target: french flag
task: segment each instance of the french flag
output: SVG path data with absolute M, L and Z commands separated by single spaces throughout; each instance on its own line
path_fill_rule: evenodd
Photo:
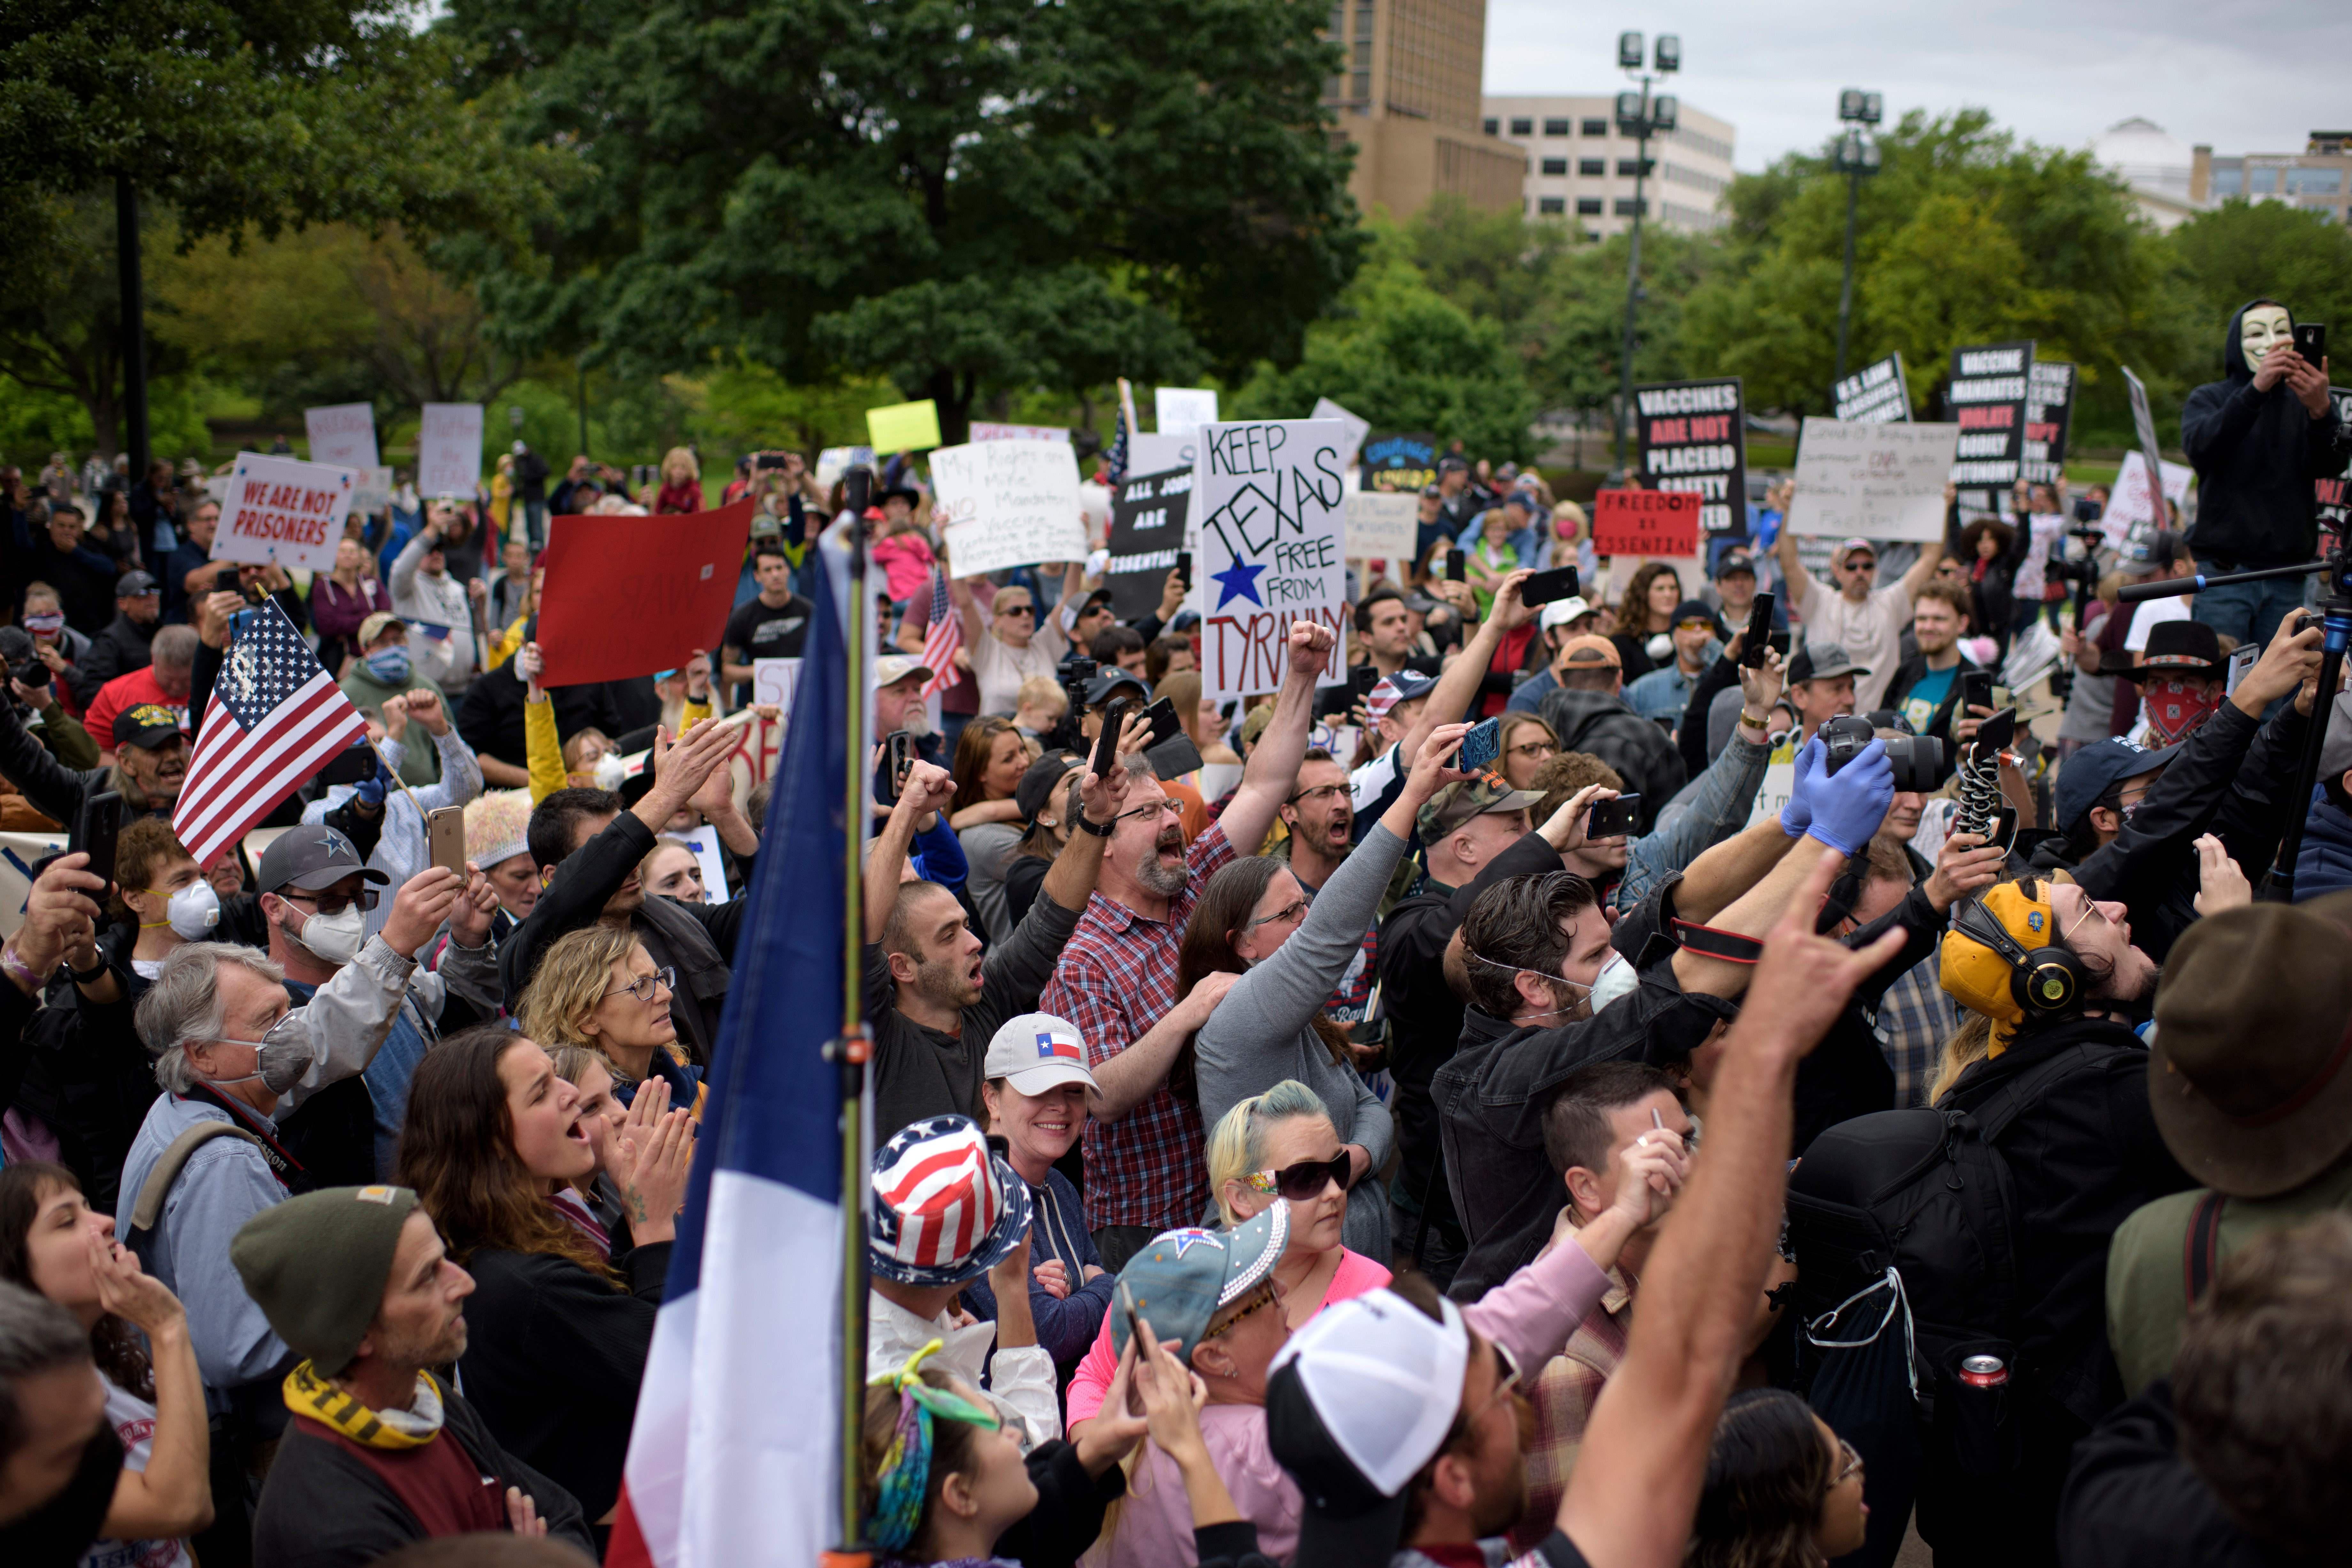
M 844 1214 L 839 1072 L 822 1054 L 837 1026 L 844 978 L 844 799 L 846 765 L 846 661 L 835 594 L 817 592 L 803 666 L 761 852 L 711 1070 L 708 1106 L 635 1415 L 607 1568 L 705 1568 L 750 1563 L 813 1563 L 839 1539 L 844 1225 L 859 1217 L 855 1204 Z

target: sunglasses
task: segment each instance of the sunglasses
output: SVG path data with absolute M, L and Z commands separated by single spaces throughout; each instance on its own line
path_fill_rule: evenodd
M 1033 605 L 1026 604 L 1018 604 L 1010 605 L 1002 605 L 995 607 L 992 613 L 997 616 L 1034 616 L 1035 612 Z
M 1256 1299 L 1237 1311 L 1222 1325 L 1205 1333 L 1202 1337 L 1206 1339 L 1215 1338 L 1230 1332 L 1244 1320 L 1258 1312 L 1279 1304 L 1280 1298 L 1271 1288 L 1261 1289 Z
M 1252 1189 L 1263 1193 L 1275 1193 L 1290 1201 L 1307 1201 L 1321 1196 L 1328 1185 L 1335 1184 L 1343 1192 L 1348 1190 L 1351 1161 L 1344 1149 L 1327 1162 L 1301 1162 L 1276 1171 L 1268 1170 L 1247 1173 L 1242 1180 Z

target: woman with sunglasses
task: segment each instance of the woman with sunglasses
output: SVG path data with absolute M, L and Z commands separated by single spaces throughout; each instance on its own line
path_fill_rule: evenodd
M 678 1047 L 670 1009 L 675 972 L 656 965 L 645 945 L 629 931 L 598 924 L 570 932 L 551 945 L 515 1010 L 523 1032 L 549 1047 L 579 1046 L 600 1052 L 615 1069 L 612 1094 L 625 1107 L 633 1101 L 639 1085 L 656 1076 L 667 1081 L 673 1104 L 698 1109 L 699 1074 Z
M 1758 1389 L 1736 1394 L 1727 1403 L 1716 1428 L 1692 1534 L 1684 1560 L 1685 1568 L 1815 1568 L 1864 1546 L 1869 1510 L 1864 1501 L 1862 1458 L 1794 1394 L 1781 1390 Z
M 1022 681 L 1035 676 L 1052 677 L 1069 647 L 1058 616 L 1042 611 L 1029 589 L 1011 584 L 997 590 L 990 605 L 988 623 L 982 626 L 980 607 L 969 582 L 950 572 L 950 594 L 961 622 L 964 647 L 979 688 L 978 710 L 983 714 L 1011 715 L 1016 711 Z M 1082 567 L 1074 563 L 1064 592 L 1066 604 L 1077 585 Z
M 1377 1262 L 1389 1257 L 1387 1197 L 1375 1173 L 1388 1157 L 1394 1135 L 1390 1111 L 1356 1073 L 1345 1032 L 1324 1014 L 1328 1000 L 1362 954 L 1365 934 L 1423 806 L 1443 784 L 1469 776 L 1448 766 L 1468 725 L 1439 725 L 1423 742 L 1395 800 L 1310 901 L 1289 867 L 1266 856 L 1233 860 L 1212 876 L 1192 912 L 1180 950 L 1177 989 L 1180 999 L 1213 972 L 1241 974 L 1190 1043 L 1201 1115 L 1213 1124 L 1244 1100 L 1289 1079 L 1319 1094 L 1348 1159 L 1346 1233 L 1349 1245 Z

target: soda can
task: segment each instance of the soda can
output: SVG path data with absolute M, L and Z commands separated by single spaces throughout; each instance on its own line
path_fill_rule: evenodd
M 2009 1370 L 2000 1357 L 1989 1354 L 1977 1354 L 1965 1357 L 1960 1365 L 1960 1381 L 1972 1387 L 1990 1388 L 2005 1385 L 2009 1380 Z

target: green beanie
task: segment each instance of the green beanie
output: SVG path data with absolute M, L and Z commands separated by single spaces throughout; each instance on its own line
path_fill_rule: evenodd
M 379 1311 L 404 1221 L 419 1202 L 415 1191 L 388 1184 L 325 1189 L 290 1198 L 257 1215 L 241 1227 L 231 1245 L 231 1258 L 247 1290 L 278 1336 L 323 1377 L 345 1371 Z

